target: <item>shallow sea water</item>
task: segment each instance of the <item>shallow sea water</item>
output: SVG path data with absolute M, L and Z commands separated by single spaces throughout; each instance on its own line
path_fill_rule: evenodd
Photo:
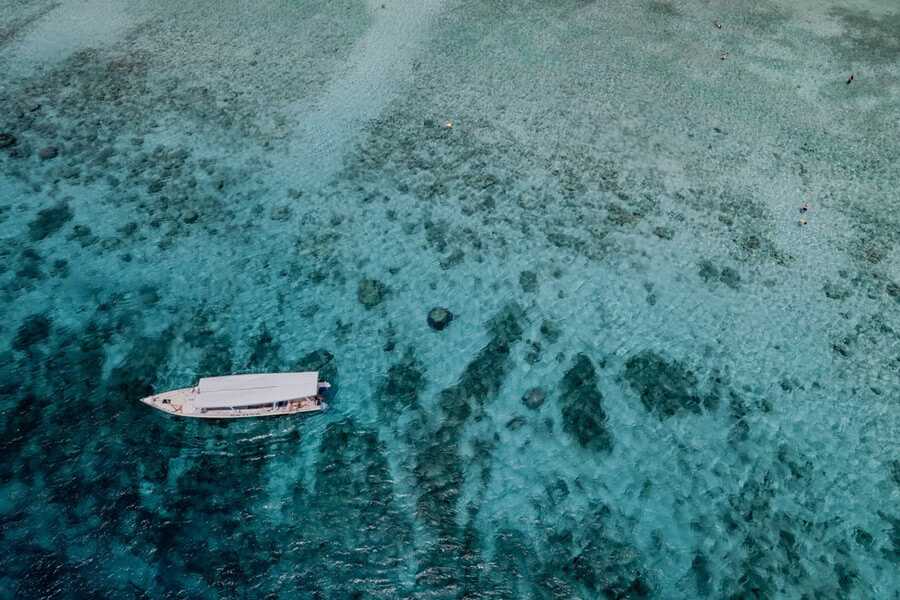
M 900 254 L 900 11 L 892 1 L 750 3 L 418 0 L 247 1 L 11 0 L 0 15 L 0 203 L 0 598 L 897 598 L 900 593 L 900 405 Z M 210 374 L 311 369 L 334 383 L 327 415 L 215 424 L 171 419 L 136 402 L 149 392 L 181 387 Z M 447 306 L 455 319 L 440 333 L 425 322 L 430 307 Z

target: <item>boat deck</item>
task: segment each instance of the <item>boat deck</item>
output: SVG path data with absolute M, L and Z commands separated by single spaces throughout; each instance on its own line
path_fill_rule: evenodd
M 142 402 L 169 413 L 174 414 L 185 414 L 185 408 L 187 407 L 189 411 L 192 410 L 192 401 L 196 396 L 196 392 L 195 388 L 185 388 L 158 394 L 142 399 Z

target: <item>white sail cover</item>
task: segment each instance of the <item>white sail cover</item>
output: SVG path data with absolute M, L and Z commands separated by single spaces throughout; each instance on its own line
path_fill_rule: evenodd
M 258 405 L 314 396 L 318 393 L 318 372 L 300 372 L 296 373 L 252 374 L 202 378 L 199 382 L 197 395 L 193 403 L 196 408 L 209 408 Z

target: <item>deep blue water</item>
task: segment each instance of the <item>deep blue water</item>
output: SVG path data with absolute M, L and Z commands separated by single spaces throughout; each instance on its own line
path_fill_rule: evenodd
M 891 1 L 757 3 L 417 0 L 260 1 L 6 0 L 0 17 L 0 598 L 900 598 L 900 318 L 900 130 L 900 9 Z M 334 384 L 327 415 L 242 422 L 178 421 L 136 402 L 147 393 L 191 385 L 204 375 L 316 369 Z M 429 327 L 425 316 L 436 305 L 455 315 L 442 332 Z

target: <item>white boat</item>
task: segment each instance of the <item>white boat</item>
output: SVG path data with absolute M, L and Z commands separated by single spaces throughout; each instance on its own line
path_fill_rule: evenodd
M 321 393 L 331 385 L 327 382 L 318 380 L 318 372 L 299 372 L 294 373 L 250 374 L 201 378 L 197 386 L 175 390 L 143 398 L 142 402 L 173 415 L 200 418 L 244 418 L 283 415 L 321 411 L 328 408 Z

